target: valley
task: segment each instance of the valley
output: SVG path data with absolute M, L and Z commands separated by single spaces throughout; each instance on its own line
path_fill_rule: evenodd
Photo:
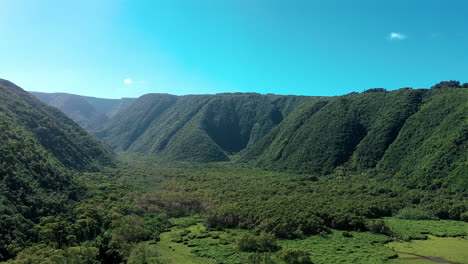
M 443 82 L 430 89 L 373 90 L 334 97 L 285 96 L 236 93 L 230 94 L 179 96 L 153 93 L 136 99 L 98 127 L 81 127 L 74 122 L 85 122 L 83 113 L 67 116 L 56 108 L 46 105 L 12 83 L 2 80 L 0 84 L 1 177 L 0 262 L 11 264 L 36 263 L 237 263 L 258 263 L 468 263 L 465 249 L 468 245 L 468 142 L 468 90 L 463 84 Z
M 77 0 L 0 0 L 0 264 L 455 264 L 468 264 L 468 0 L 383 1 L 309 0 Z

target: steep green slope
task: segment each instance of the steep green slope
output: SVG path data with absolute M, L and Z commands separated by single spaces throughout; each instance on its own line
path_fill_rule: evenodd
M 458 88 L 446 88 L 444 89 L 421 90 L 402 89 L 390 92 L 378 91 L 322 99 L 311 103 L 287 117 L 284 121 L 258 142 L 240 154 L 240 161 L 247 162 L 252 161 L 266 168 L 284 170 L 289 169 L 306 172 L 326 174 L 336 172 L 336 168 L 357 171 L 363 171 L 375 168 L 383 175 L 393 175 L 411 179 L 411 184 L 426 186 L 430 184 L 446 184 L 447 180 L 445 176 L 466 182 L 467 141 L 468 89 Z M 435 178 L 444 179 L 438 182 Z
M 17 253 L 16 251 L 26 246 L 30 236 L 33 225 L 41 216 L 56 214 L 63 210 L 64 206 L 68 202 L 68 197 L 74 193 L 74 187 L 71 181 L 71 176 L 63 167 L 60 162 L 42 147 L 31 132 L 20 126 L 13 118 L 9 117 L 2 111 L 0 115 L 0 228 L 0 259 L 7 258 Z
M 0 111 L 20 128 L 31 133 L 36 141 L 46 150 L 62 163 L 65 167 L 77 170 L 92 170 L 104 165 L 109 165 L 113 163 L 113 156 L 111 152 L 79 126 L 61 112 L 55 108 L 47 106 L 17 86 L 10 82 L 0 79 Z
M 32 226 L 43 216 L 60 214 L 77 192 L 77 188 L 73 182 L 72 175 L 72 170 L 95 170 L 104 165 L 112 165 L 114 161 L 111 152 L 105 148 L 75 123 L 58 110 L 42 103 L 26 92 L 12 83 L 5 80 L 0 79 L 0 231 L 0 260 L 8 258 L 14 255 L 30 241 L 33 233 Z
M 131 98 L 113 99 L 105 99 L 62 93 L 53 93 L 31 92 L 34 96 L 43 102 L 59 109 L 76 122 L 86 129 L 92 131 L 106 122 L 129 106 L 135 99 Z
M 140 152 L 153 154 L 157 154 L 161 157 L 172 160 L 183 160 L 203 162 L 214 161 L 226 161 L 230 153 L 235 153 L 256 142 L 265 135 L 296 107 L 306 101 L 317 100 L 311 97 L 287 96 L 236 93 L 232 94 L 202 95 L 175 96 L 164 94 L 149 94 L 141 97 L 130 107 L 116 116 L 115 118 L 96 133 L 98 137 L 118 151 Z
M 381 171 L 394 176 L 396 180 L 403 180 L 408 184 L 419 187 L 429 186 L 433 188 L 443 187 L 450 183 L 463 191 L 468 189 L 468 89 L 457 88 L 437 90 L 433 89 L 427 92 L 420 110 L 408 119 L 395 141 L 391 144 L 377 167 Z

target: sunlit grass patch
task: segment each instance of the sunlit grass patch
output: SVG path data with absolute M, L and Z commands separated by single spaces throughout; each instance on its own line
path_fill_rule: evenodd
M 429 235 L 427 240 L 414 240 L 407 242 L 392 242 L 387 244 L 387 246 L 397 252 L 400 257 L 394 260 L 398 263 L 406 263 L 410 264 L 427 263 L 437 263 L 430 260 L 424 259 L 424 257 L 431 257 L 449 261 L 456 263 L 461 263 L 465 264 L 468 263 L 468 241 L 466 237 L 437 237 Z

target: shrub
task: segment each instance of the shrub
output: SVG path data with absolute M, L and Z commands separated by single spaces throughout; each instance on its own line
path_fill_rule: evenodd
M 420 208 L 408 207 L 402 208 L 404 209 L 399 210 L 395 217 L 402 219 L 417 220 L 437 220 L 438 218 L 433 214 L 427 211 Z
M 373 220 L 369 220 L 367 221 L 366 226 L 367 230 L 373 233 L 379 234 L 390 235 L 392 234 L 390 227 L 382 220 L 380 219 L 377 219 Z
M 468 222 L 468 211 L 463 213 L 460 215 L 460 220 L 463 221 Z
M 354 236 L 350 233 L 346 231 L 342 233 L 343 238 L 344 237 L 345 237 L 349 238 Z
M 276 239 L 274 235 L 272 234 L 263 234 L 259 236 L 256 236 L 248 234 L 243 236 L 239 239 L 238 244 L 239 248 L 243 251 L 271 252 L 278 250 L 278 247 Z

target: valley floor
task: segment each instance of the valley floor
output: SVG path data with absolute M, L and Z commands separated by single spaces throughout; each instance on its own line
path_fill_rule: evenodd
M 77 175 L 77 183 L 87 187 L 79 200 L 59 216 L 42 217 L 32 229 L 37 240 L 26 241 L 28 246 L 7 264 L 44 263 L 56 263 L 73 258 L 75 263 L 184 264 L 260 264 L 308 263 L 323 264 L 343 263 L 382 264 L 422 264 L 449 263 L 468 264 L 468 222 L 461 221 L 468 207 L 466 193 L 449 190 L 419 190 L 379 180 L 363 174 L 345 174 L 322 176 L 268 171 L 230 163 L 192 164 L 184 163 L 164 164 L 145 156 L 129 156 L 121 155 L 119 167 L 106 169 L 102 172 Z
M 317 197 L 324 196 L 328 201 L 329 210 L 343 209 L 337 205 L 341 199 L 347 205 L 349 201 L 360 203 L 359 199 L 364 199 L 372 205 L 378 202 L 390 203 L 394 202 L 403 207 L 397 197 L 398 189 L 382 185 L 377 186 L 367 179 L 352 178 L 355 183 L 350 183 L 350 179 L 316 178 L 310 175 L 297 175 L 285 173 L 278 173 L 234 166 L 228 163 L 199 166 L 187 164 L 174 166 L 163 166 L 142 177 L 135 174 L 120 174 L 119 181 L 146 189 L 147 193 L 143 197 L 149 201 L 181 198 L 181 203 L 198 200 L 209 201 L 221 206 L 226 206 L 233 212 L 244 213 L 243 209 L 237 210 L 237 206 L 245 206 L 259 214 L 265 204 L 273 208 L 265 213 L 273 217 L 280 213 L 300 214 L 295 209 L 294 197 L 301 201 L 301 194 L 307 193 L 307 199 L 316 199 L 316 203 L 325 203 Z M 294 238 L 278 238 L 277 243 L 279 249 L 301 249 L 307 251 L 313 263 L 325 264 L 334 263 L 403 263 L 413 264 L 450 263 L 468 263 L 468 223 L 460 221 L 446 220 L 407 220 L 394 217 L 383 217 L 385 223 L 392 232 L 388 234 L 379 234 L 379 232 L 347 231 L 334 229 L 314 235 L 304 235 Z M 219 228 L 207 227 L 205 220 L 196 208 L 193 212 L 181 213 L 188 216 L 170 218 L 173 227 L 161 234 L 161 240 L 151 246 L 160 254 L 159 259 L 164 263 L 270 263 L 268 262 L 252 262 L 249 256 L 259 253 L 248 252 L 239 249 L 238 242 L 244 235 L 258 235 L 264 231 L 259 228 Z M 283 263 L 277 257 L 278 253 L 272 252 L 259 254 L 269 255 L 273 263 Z M 286 211 L 279 207 L 284 206 L 284 200 L 291 203 Z M 130 162 L 131 166 L 141 166 L 149 161 L 141 161 L 140 165 Z M 370 194 L 365 199 L 365 193 Z M 256 214 L 252 211 L 246 214 Z M 393 195 L 387 194 L 394 191 Z
M 333 230 L 331 234 L 324 236 L 313 236 L 292 240 L 282 239 L 277 242 L 282 249 L 294 248 L 303 249 L 310 253 L 313 263 L 320 264 L 339 263 L 388 264 L 392 263 L 399 264 L 468 263 L 468 240 L 466 236 L 452 237 L 437 237 L 430 235 L 424 240 L 396 241 L 389 242 L 389 236 L 374 234 L 367 232 L 348 232 Z M 241 236 L 252 232 L 239 229 L 226 229 L 222 231 L 208 231 L 198 216 L 170 219 L 174 224 L 170 231 L 161 234 L 161 241 L 152 245 L 160 255 L 159 259 L 164 263 L 172 264 L 181 263 L 223 263 L 228 264 L 247 263 L 248 257 L 254 253 L 243 252 L 238 249 L 237 242 Z M 468 224 L 457 229 L 460 234 L 464 234 Z M 401 224 L 398 219 L 388 218 L 390 223 Z M 441 224 L 450 227 L 450 222 L 440 221 Z

